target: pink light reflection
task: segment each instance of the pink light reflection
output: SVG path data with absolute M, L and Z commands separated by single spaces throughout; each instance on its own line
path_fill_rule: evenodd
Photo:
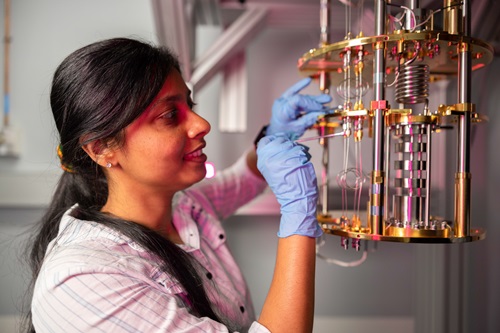
M 207 162 L 205 163 L 206 173 L 205 178 L 209 179 L 214 177 L 216 173 L 215 167 L 213 163 L 211 162 Z

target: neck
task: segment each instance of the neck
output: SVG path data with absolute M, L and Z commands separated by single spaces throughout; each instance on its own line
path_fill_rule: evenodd
M 159 234 L 175 243 L 182 243 L 178 233 L 172 222 L 172 204 L 173 192 L 170 196 L 164 193 L 160 194 L 155 194 L 151 193 L 147 194 L 132 191 L 126 196 L 119 196 L 110 194 L 115 192 L 111 191 L 106 203 L 100 211 L 111 214 L 119 218 L 140 224 L 159 233 Z

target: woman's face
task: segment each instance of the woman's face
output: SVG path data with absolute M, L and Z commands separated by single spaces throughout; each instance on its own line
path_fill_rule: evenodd
M 115 152 L 117 167 L 120 174 L 118 181 L 123 182 L 128 182 L 129 188 L 164 191 L 177 191 L 188 187 L 204 178 L 206 172 L 205 168 L 206 156 L 202 151 L 206 144 L 204 138 L 210 130 L 210 124 L 192 110 L 193 104 L 190 95 L 191 93 L 180 74 L 177 70 L 173 70 L 167 78 L 159 94 L 143 114 L 125 129 L 124 145 Z

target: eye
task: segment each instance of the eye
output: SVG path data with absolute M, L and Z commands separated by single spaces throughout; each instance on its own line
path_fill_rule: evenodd
M 170 110 L 165 112 L 160 115 L 159 118 L 166 121 L 171 122 L 175 121 L 177 119 L 179 111 L 177 110 L 179 109 L 172 109 Z

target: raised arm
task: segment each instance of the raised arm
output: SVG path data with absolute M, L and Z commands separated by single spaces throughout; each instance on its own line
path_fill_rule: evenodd
M 315 239 L 323 233 L 316 220 L 316 208 L 318 195 L 315 171 L 306 148 L 291 141 L 287 133 L 264 137 L 259 143 L 257 153 L 259 157 L 258 167 L 271 188 L 281 206 L 281 219 L 278 235 L 279 239 L 277 256 L 274 274 L 270 289 L 258 321 L 272 332 L 290 332 L 291 327 L 296 332 L 312 332 L 314 305 L 315 253 Z
M 314 311 L 315 251 L 315 238 L 323 234 L 316 220 L 317 191 L 316 176 L 306 147 L 296 144 L 292 141 L 297 139 L 323 115 L 323 104 L 331 101 L 331 97 L 325 94 L 315 95 L 304 95 L 299 92 L 310 84 L 311 79 L 307 78 L 296 83 L 274 102 L 270 122 L 264 132 L 265 136 L 259 141 L 257 151 L 250 151 L 247 156 L 247 164 L 255 174 L 263 176 L 276 196 L 281 207 L 281 218 L 275 270 L 270 288 L 258 321 L 273 333 L 288 332 L 312 332 Z

